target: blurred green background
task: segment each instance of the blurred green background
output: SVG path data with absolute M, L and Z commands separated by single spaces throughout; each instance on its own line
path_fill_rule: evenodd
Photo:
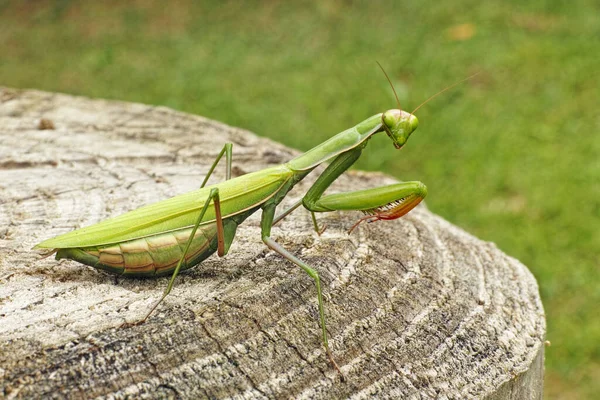
M 357 168 L 383 171 L 405 180 L 419 179 L 429 185 L 428 208 L 484 240 L 495 241 L 502 250 L 524 262 L 538 279 L 548 321 L 545 398 L 585 399 L 600 394 L 600 128 L 600 1 L 531 0 L 523 1 L 416 0 L 401 2 L 263 2 L 63 1 L 0 1 L 0 85 L 164 105 L 240 126 L 304 151 L 373 114 L 396 106 L 391 89 L 374 61 L 382 62 L 397 88 L 403 108 L 411 110 L 435 92 L 479 70 L 481 74 L 436 98 L 417 112 L 421 125 L 401 153 L 394 150 L 385 138 L 375 138 Z

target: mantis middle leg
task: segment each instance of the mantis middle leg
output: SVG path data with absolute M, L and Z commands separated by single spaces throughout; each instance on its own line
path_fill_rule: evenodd
M 263 242 L 272 250 L 278 253 L 286 259 L 292 262 L 303 269 L 314 281 L 317 289 L 318 306 L 320 319 L 320 323 L 322 330 L 322 339 L 328 357 L 332 364 L 343 378 L 340 368 L 334 360 L 330 351 L 328 341 L 322 292 L 319 275 L 315 269 L 285 249 L 270 237 L 271 229 L 273 225 L 275 210 L 276 206 L 273 204 L 264 207 L 261 222 L 261 232 Z

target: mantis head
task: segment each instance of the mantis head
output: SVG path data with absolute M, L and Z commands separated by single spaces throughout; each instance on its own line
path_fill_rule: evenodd
M 392 109 L 382 113 L 382 121 L 383 127 L 387 134 L 392 140 L 395 147 L 399 149 L 405 144 L 411 134 L 418 126 L 418 119 L 413 114 L 397 109 Z

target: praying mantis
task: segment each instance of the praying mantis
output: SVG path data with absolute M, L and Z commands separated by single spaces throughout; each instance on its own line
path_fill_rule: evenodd
M 49 254 L 56 252 L 56 259 L 70 259 L 112 273 L 135 277 L 172 275 L 163 294 L 140 322 L 144 322 L 172 290 L 176 278 L 181 271 L 195 266 L 216 252 L 220 258 L 227 254 L 235 237 L 237 227 L 251 215 L 261 210 L 261 237 L 266 246 L 305 271 L 315 282 L 323 346 L 332 365 L 340 371 L 332 356 L 329 346 L 321 282 L 317 270 L 278 244 L 271 236 L 271 227 L 301 205 L 311 213 L 315 230 L 320 234 L 314 213 L 357 210 L 366 214 L 351 227 L 349 233 L 364 221 L 393 220 L 401 217 L 418 205 L 427 194 L 427 187 L 419 181 L 402 182 L 364 190 L 324 195 L 327 188 L 343 173 L 358 160 L 373 135 L 385 132 L 396 149 L 401 149 L 418 126 L 418 120 L 414 114 L 402 110 L 398 107 L 370 117 L 283 164 L 231 178 L 232 156 L 232 143 L 226 143 L 212 164 L 199 189 L 142 207 L 111 219 L 46 240 L 36 245 L 37 249 L 53 249 Z M 289 208 L 276 216 L 276 209 L 291 189 L 318 166 L 326 162 L 330 163 L 301 199 Z M 226 159 L 226 181 L 206 186 L 207 181 L 224 155 Z

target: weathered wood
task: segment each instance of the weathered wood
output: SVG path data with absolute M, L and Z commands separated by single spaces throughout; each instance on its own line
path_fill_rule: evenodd
M 350 236 L 346 232 L 359 213 L 335 213 L 319 215 L 328 228 L 320 238 L 312 230 L 310 215 L 300 209 L 272 230 L 275 238 L 291 251 L 317 267 L 323 277 L 332 349 L 347 379 L 344 383 L 328 363 L 321 346 L 313 282 L 300 270 L 266 248 L 261 242 L 258 213 L 243 225 L 229 255 L 222 259 L 214 256 L 200 266 L 180 276 L 172 293 L 146 324 L 118 329 L 122 323 L 136 321 L 161 294 L 168 279 L 128 279 L 112 276 L 74 262 L 42 259 L 30 248 L 39 241 L 197 187 L 224 142 L 232 141 L 237 175 L 286 161 L 297 152 L 243 130 L 167 108 L 5 88 L 0 93 L 0 380 L 4 397 L 133 398 L 443 398 L 538 399 L 542 393 L 545 320 L 535 279 L 521 263 L 420 207 L 398 221 L 362 225 Z M 353 172 L 339 180 L 332 189 L 338 191 L 376 186 L 394 181 L 385 175 Z M 286 205 L 298 199 L 313 179 L 308 179 L 287 198 Z M 223 179 L 224 166 L 219 166 L 216 179 Z

